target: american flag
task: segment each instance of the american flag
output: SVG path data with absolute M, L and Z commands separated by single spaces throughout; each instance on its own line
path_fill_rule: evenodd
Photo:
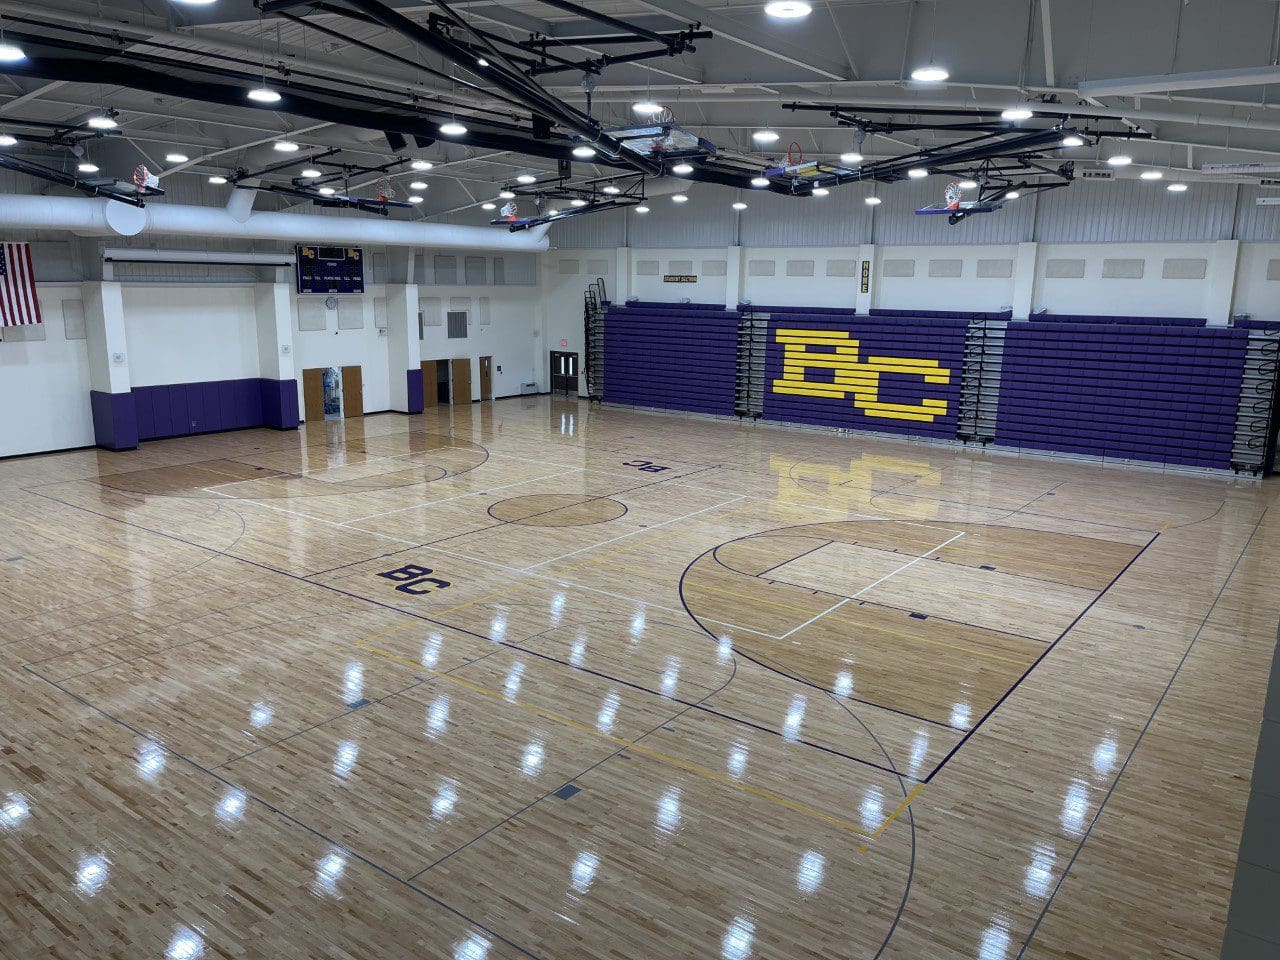
M 42 323 L 36 290 L 29 243 L 2 243 L 0 247 L 0 326 L 6 327 Z

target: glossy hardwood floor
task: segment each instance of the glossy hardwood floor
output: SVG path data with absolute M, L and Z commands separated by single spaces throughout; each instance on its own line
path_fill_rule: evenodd
M 1279 608 L 1280 526 L 1274 484 L 1152 472 L 663 415 L 537 397 L 316 425 L 295 433 L 256 431 L 148 443 L 134 453 L 83 451 L 0 462 L 0 957 L 11 958 L 801 958 L 1212 958 L 1218 955 Z

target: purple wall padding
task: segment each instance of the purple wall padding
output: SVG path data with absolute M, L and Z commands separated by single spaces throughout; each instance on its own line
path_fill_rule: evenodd
M 263 425 L 279 429 L 296 429 L 300 422 L 296 379 L 277 380 L 268 378 L 258 379 Z
M 90 391 L 92 417 L 96 445 L 109 450 L 127 450 L 137 448 L 139 440 L 139 421 L 132 393 L 110 393 L 98 391 Z
M 423 377 L 421 367 L 406 370 L 407 388 L 407 412 L 413 414 L 423 412 L 424 408 Z
M 822 318 L 807 314 L 774 314 L 768 323 L 763 416 L 770 420 L 927 437 L 955 439 L 960 392 L 967 321 L 962 319 L 890 318 Z M 931 420 L 897 419 L 859 407 L 851 393 L 837 398 L 798 395 L 776 392 L 775 381 L 784 381 L 784 345 L 777 340 L 779 328 L 845 333 L 857 343 L 859 363 L 866 363 L 869 357 L 935 360 L 949 375 L 947 383 L 929 383 L 916 374 L 880 373 L 877 399 L 888 403 L 918 406 L 925 397 L 946 401 L 946 410 Z M 814 383 L 835 383 L 834 371 L 806 367 L 803 380 Z M 813 344 L 806 351 L 816 357 L 834 350 Z
M 1229 468 L 1248 331 L 1234 328 L 1148 325 L 1037 322 L 1009 324 L 1006 335 L 997 417 L 996 444 L 1043 451 L 1053 451 L 1210 468 Z
M 266 426 L 282 429 L 295 429 L 299 423 L 296 379 L 278 380 L 265 378 L 242 379 L 134 387 L 130 396 L 136 412 L 136 441 Z
M 682 305 L 652 307 L 611 308 L 604 326 L 605 401 L 732 416 L 734 409 L 739 314 L 708 308 L 681 309 Z

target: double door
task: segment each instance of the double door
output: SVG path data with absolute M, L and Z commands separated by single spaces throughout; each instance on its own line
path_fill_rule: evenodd
M 551 382 L 551 390 L 553 394 L 560 393 L 577 396 L 578 391 L 579 370 L 578 361 L 578 354 L 574 352 L 551 351 L 550 358 Z

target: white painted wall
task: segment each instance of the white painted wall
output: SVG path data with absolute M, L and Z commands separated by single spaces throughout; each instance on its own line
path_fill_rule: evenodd
M 877 246 L 873 275 L 873 306 L 886 309 L 967 310 L 994 311 L 1013 304 L 1018 245 L 991 244 L 967 246 Z M 978 277 L 979 261 L 1010 262 L 1010 277 Z M 883 275 L 886 261 L 913 261 L 914 277 L 892 277 Z M 959 277 L 930 276 L 930 262 L 950 262 L 961 261 Z
M 467 309 L 469 316 L 468 339 L 448 339 L 446 324 L 424 327 L 420 350 L 422 360 L 464 358 L 471 359 L 472 399 L 480 400 L 479 356 L 493 357 L 493 396 L 498 397 L 519 395 L 523 383 L 537 382 L 540 390 L 545 390 L 541 358 L 543 339 L 540 320 L 542 310 L 539 286 L 476 286 L 418 285 L 418 296 L 440 298 L 445 312 L 450 308 L 450 300 L 467 301 L 466 305 L 458 302 L 457 309 Z M 481 298 L 488 299 L 489 325 L 481 325 Z M 578 314 L 581 327 L 581 305 Z
M 694 302 L 725 302 L 727 276 L 708 276 L 707 261 L 725 262 L 727 271 L 727 256 L 725 248 L 649 249 L 634 248 L 630 250 L 631 275 L 630 296 L 641 300 L 662 301 L 678 301 L 686 298 Z M 667 283 L 662 278 L 667 275 L 689 275 L 698 276 L 697 283 Z M 643 262 L 651 265 L 656 262 L 658 275 L 640 275 L 639 268 Z M 595 275 L 589 273 L 580 284 L 579 311 L 581 315 L 581 292 Z M 690 271 L 685 270 L 686 265 L 692 267 Z
M 859 246 L 845 247 L 812 247 L 742 248 L 741 300 L 763 305 L 793 305 L 854 307 L 860 285 Z M 833 277 L 827 275 L 833 261 L 853 261 L 854 277 Z M 812 263 L 813 275 L 808 277 L 787 276 L 789 263 L 797 270 L 804 270 L 806 264 Z M 757 271 L 761 264 L 772 263 L 774 276 L 753 275 L 753 262 Z
M 316 296 L 294 297 L 292 307 L 294 366 L 297 376 L 299 411 L 305 410 L 302 392 L 302 371 L 309 368 L 339 367 L 357 365 L 362 368 L 363 413 L 386 411 L 390 408 L 390 392 L 388 374 L 388 341 L 375 326 L 373 300 L 386 294 L 382 285 L 367 285 L 365 296 L 348 298 L 360 302 L 364 321 L 362 329 L 338 330 L 338 310 L 325 310 L 326 328 L 321 331 L 303 331 L 299 329 L 298 306 L 301 299 L 316 300 Z M 321 295 L 318 299 L 322 304 L 326 298 Z
M 1248 313 L 1255 319 L 1280 321 L 1280 280 L 1267 280 L 1268 264 L 1273 260 L 1280 260 L 1280 243 L 1242 243 L 1237 267 L 1236 288 L 1232 314 Z
M 223 284 L 212 286 L 140 284 L 121 286 L 132 385 L 139 386 L 251 378 L 260 376 L 254 287 Z
M 1162 280 L 1165 258 L 1202 258 L 1208 260 L 1211 273 L 1216 254 L 1214 243 L 1166 243 L 1092 244 L 1074 243 L 1069 244 L 1040 244 L 1038 248 L 1034 305 L 1036 310 L 1048 308 L 1051 313 L 1206 317 L 1211 313 L 1211 295 L 1209 274 L 1204 280 Z M 1143 259 L 1144 271 L 1141 279 L 1102 279 L 1103 260 L 1114 259 Z M 1085 277 L 1078 279 L 1056 279 L 1044 277 L 1049 259 L 1084 259 Z M 1226 322 L 1224 317 L 1210 317 L 1217 322 Z
M 80 283 L 68 284 L 39 284 L 38 291 L 46 338 L 42 341 L 18 342 L 0 342 L 0 424 L 0 457 L 93 445 L 94 440 L 89 396 L 90 378 L 86 340 L 66 340 L 61 301 L 81 299 Z

